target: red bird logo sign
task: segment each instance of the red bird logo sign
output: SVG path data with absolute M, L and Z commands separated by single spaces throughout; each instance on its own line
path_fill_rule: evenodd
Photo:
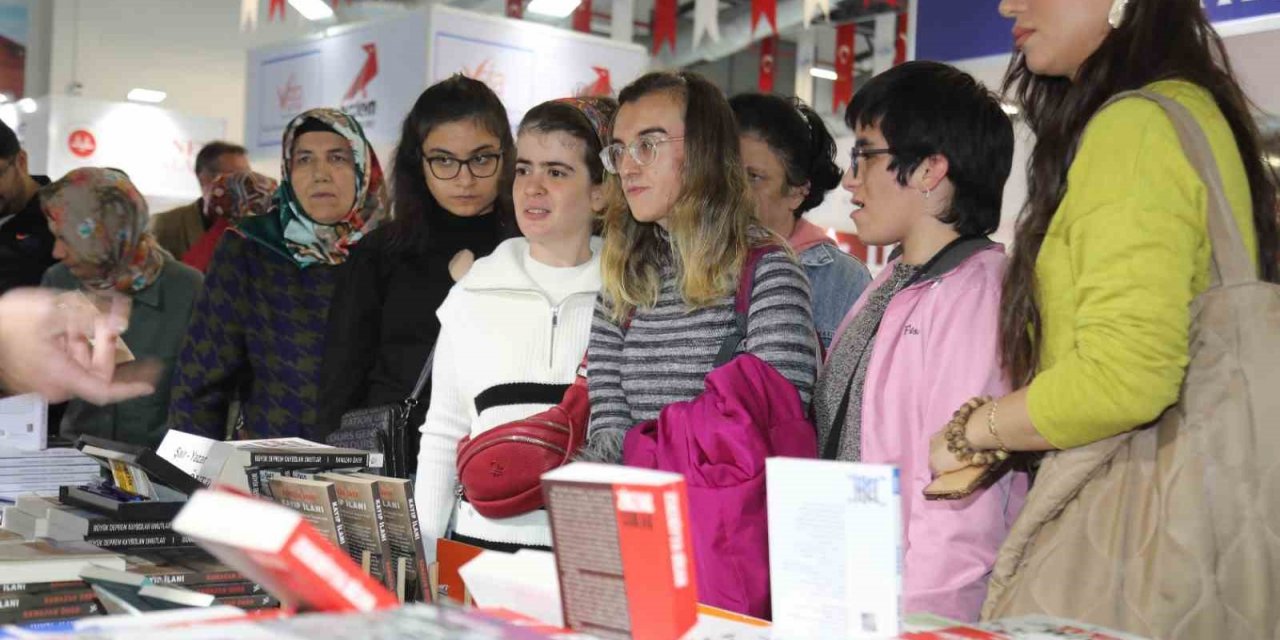
M 584 89 L 583 94 L 590 96 L 610 96 L 614 93 L 611 83 L 610 69 L 603 67 L 593 66 L 592 69 L 596 75 L 595 81 Z
M 361 99 L 367 99 L 367 89 L 370 82 L 376 77 L 378 70 L 377 48 L 375 43 L 368 43 L 361 46 L 367 55 L 364 63 L 342 100 L 347 101 L 353 100 L 359 95 Z

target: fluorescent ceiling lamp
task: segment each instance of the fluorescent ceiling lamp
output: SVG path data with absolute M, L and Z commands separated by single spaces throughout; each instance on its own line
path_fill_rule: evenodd
M 38 107 L 36 101 L 30 98 L 25 98 L 18 101 L 16 104 L 20 111 L 29 114 L 36 112 Z
M 167 96 L 166 92 L 155 90 L 140 88 L 134 88 L 127 95 L 128 100 L 137 102 L 152 103 L 152 104 L 159 103 L 165 100 Z
M 334 14 L 333 10 L 325 0 L 288 0 L 288 3 L 305 18 L 311 21 L 318 21 L 332 18 Z
M 1270 167 L 1274 169 L 1280 170 L 1280 155 L 1268 155 L 1266 159 Z
M 833 81 L 837 80 L 838 76 L 834 70 L 815 66 L 810 68 L 809 72 L 812 77 Z
M 1004 112 L 1005 113 L 1010 116 L 1015 116 L 1019 114 L 1020 110 L 1017 106 L 1010 103 L 1002 103 L 1001 107 Z
M 529 12 L 556 18 L 563 18 L 569 16 L 580 4 L 581 0 L 532 0 L 528 6 Z

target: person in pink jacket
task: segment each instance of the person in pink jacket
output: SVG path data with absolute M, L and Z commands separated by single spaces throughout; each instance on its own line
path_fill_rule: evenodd
M 930 612 L 965 621 L 977 620 L 993 561 L 1026 492 L 1026 476 L 1008 476 L 962 501 L 926 501 L 921 492 L 932 480 L 928 463 L 930 438 L 956 408 L 974 396 L 1004 394 L 1011 387 L 1001 369 L 998 345 L 998 318 L 1006 259 L 1003 247 L 987 238 L 999 225 L 1003 188 L 1011 169 L 1014 142 L 1012 124 L 993 94 L 970 76 L 948 65 L 913 61 L 877 76 L 855 95 L 844 117 L 857 139 L 841 186 L 852 194 L 853 218 L 863 243 L 880 246 L 899 245 L 895 256 L 857 301 L 838 328 L 812 403 L 823 458 L 895 465 L 901 470 L 904 536 L 904 612 Z

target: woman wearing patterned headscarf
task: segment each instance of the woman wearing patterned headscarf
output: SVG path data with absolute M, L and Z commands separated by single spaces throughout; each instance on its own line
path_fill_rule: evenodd
M 270 177 L 251 171 L 244 171 L 220 175 L 209 185 L 202 199 L 205 219 L 212 221 L 211 226 L 191 247 L 182 257 L 183 262 L 203 272 L 207 270 L 217 244 L 226 230 L 246 217 L 267 213 L 279 184 Z
M 55 239 L 54 257 L 61 261 L 45 272 L 41 286 L 66 290 L 82 290 L 90 293 L 113 292 L 130 297 L 133 302 L 129 328 L 120 336 L 138 359 L 159 361 L 163 368 L 155 393 L 107 408 L 76 400 L 69 402 L 60 424 L 63 435 L 69 437 L 86 434 L 148 446 L 156 446 L 164 435 L 171 374 L 202 278 L 197 271 L 178 262 L 157 245 L 152 235 L 145 230 L 149 215 L 146 203 L 124 173 L 110 169 L 85 168 L 72 171 L 40 192 L 41 203 Z
M 357 120 L 333 109 L 315 109 L 299 115 L 286 128 L 283 139 L 282 180 L 267 214 L 247 217 L 232 226 L 215 250 L 179 361 L 170 410 L 170 427 L 218 439 L 224 436 L 230 402 L 240 399 L 242 423 L 234 437 L 323 437 L 315 432 L 319 376 L 328 312 L 336 281 L 353 245 L 388 219 L 383 174 L 376 157 Z

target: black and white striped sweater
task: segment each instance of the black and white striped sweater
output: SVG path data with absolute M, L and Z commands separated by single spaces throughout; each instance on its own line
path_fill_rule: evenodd
M 626 430 L 641 422 L 656 419 L 663 406 L 692 399 L 703 391 L 705 376 L 712 370 L 717 353 L 734 326 L 734 298 L 729 295 L 713 306 L 690 311 L 679 294 L 673 267 L 664 269 L 661 290 L 656 307 L 638 309 L 625 332 L 610 319 L 609 309 L 602 296 L 597 298 L 591 329 L 588 356 L 591 417 L 587 442 L 578 459 L 619 463 Z M 802 267 L 785 252 L 773 252 L 762 257 L 757 265 L 748 313 L 747 337 L 743 349 L 765 361 L 795 385 L 805 406 L 809 404 L 817 370 L 817 345 L 810 303 L 810 288 Z

